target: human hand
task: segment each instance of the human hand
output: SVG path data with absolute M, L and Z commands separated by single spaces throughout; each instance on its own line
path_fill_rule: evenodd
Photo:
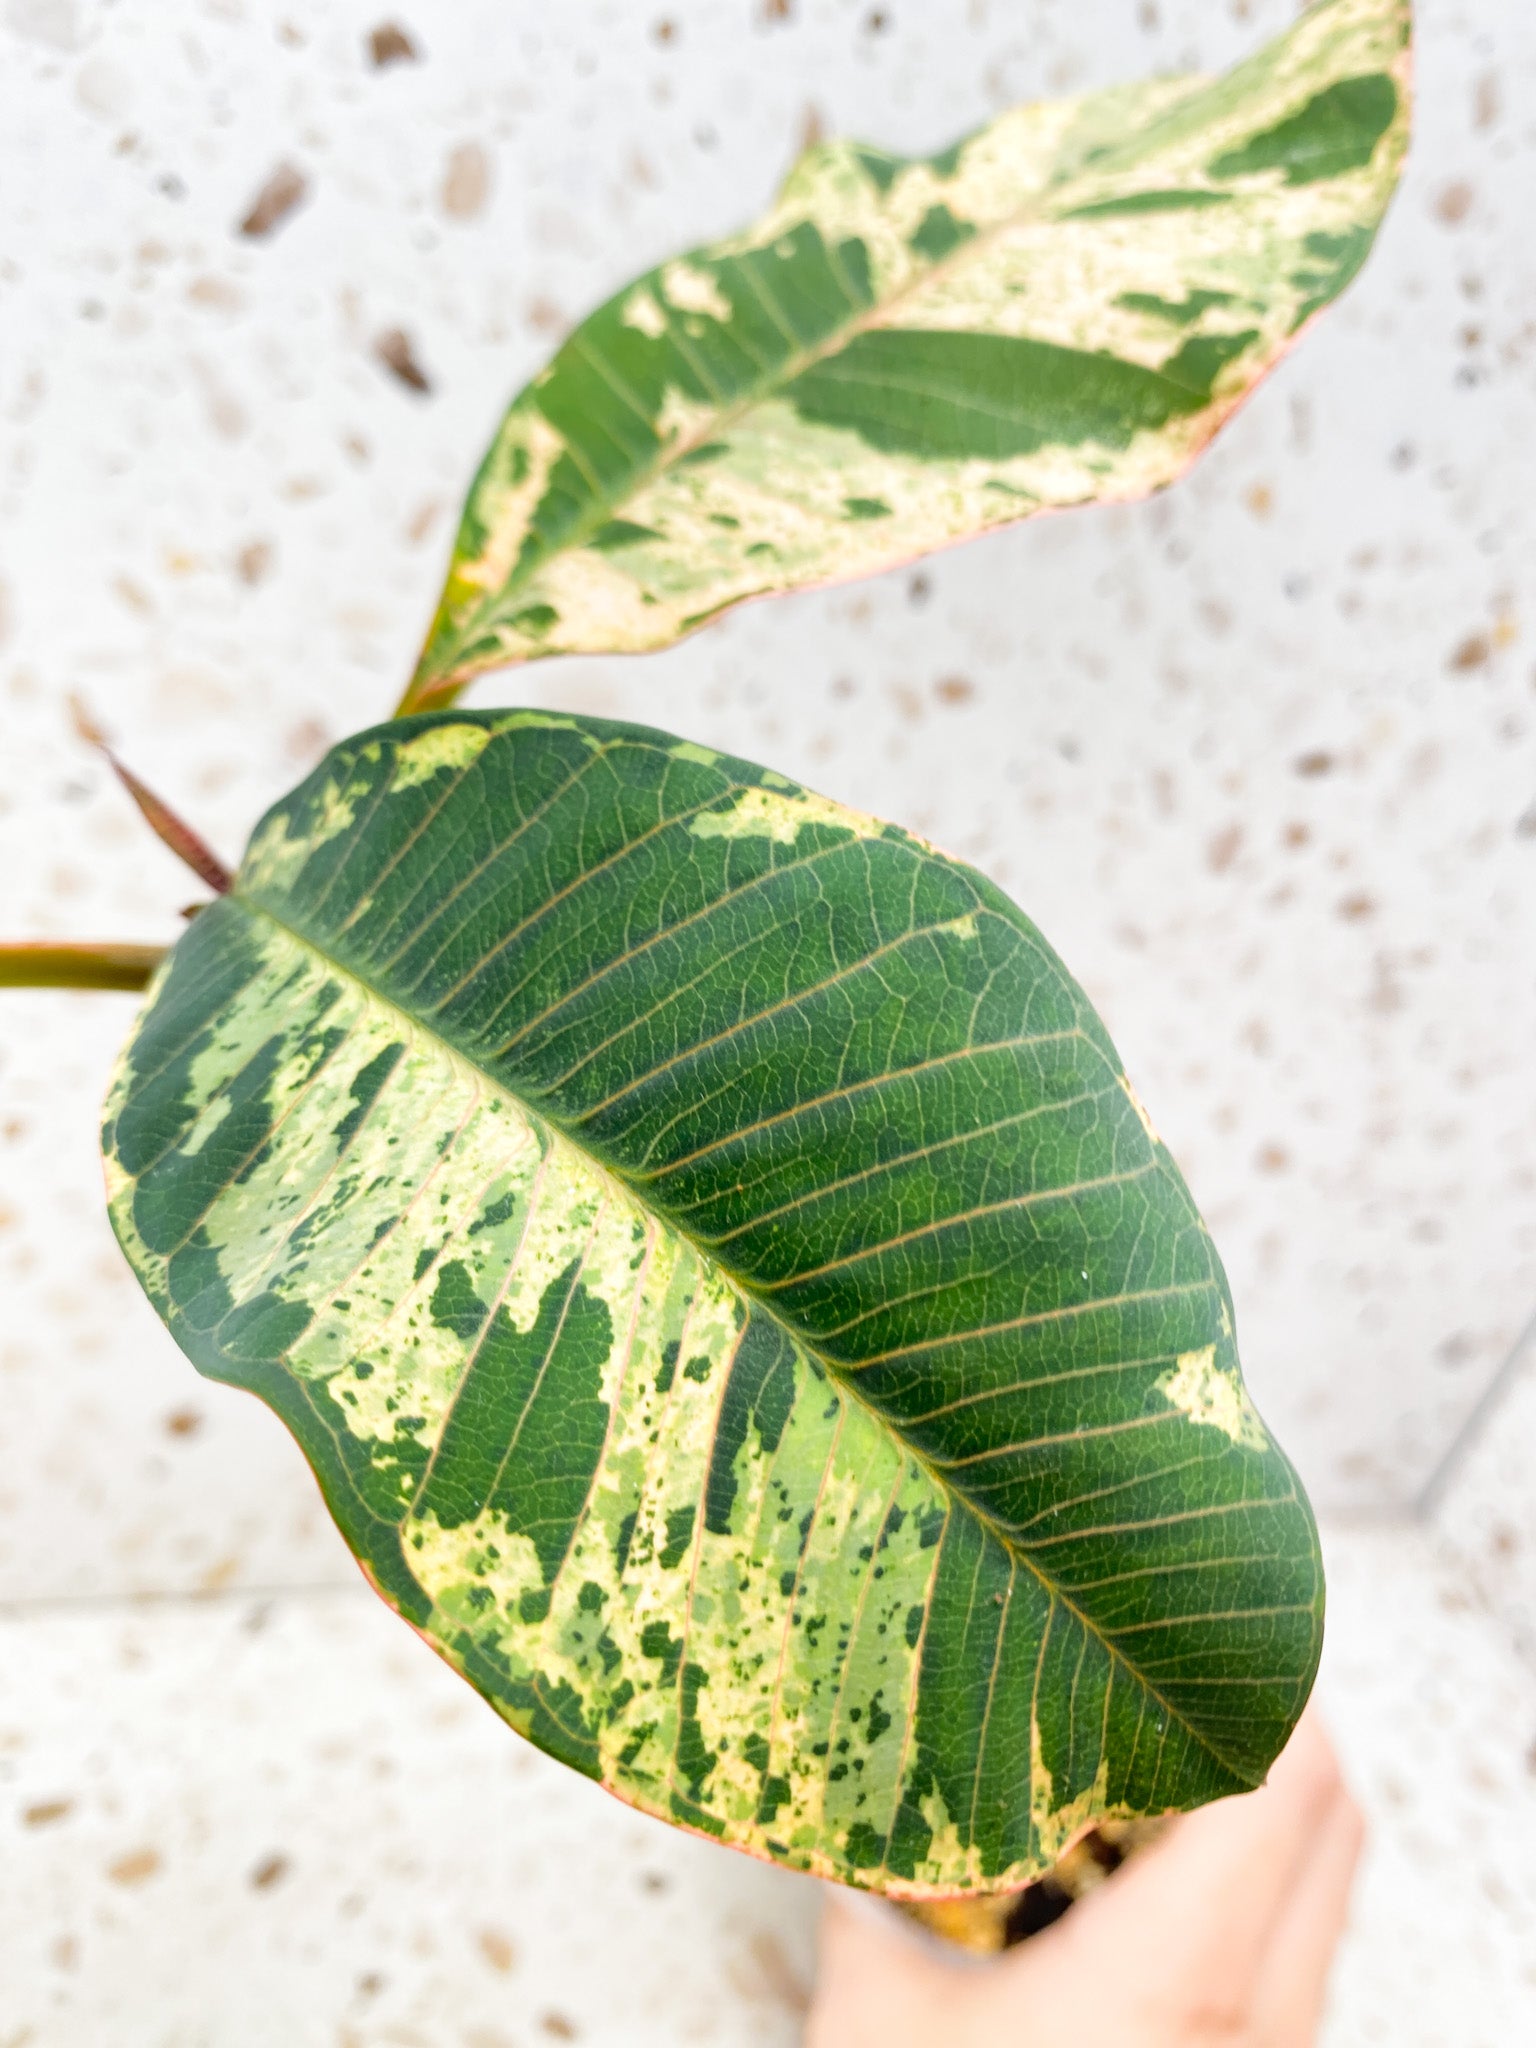
M 1065 2041 L 1086 2048 L 1312 2048 L 1365 1829 L 1317 1713 L 1309 1709 L 1263 1789 L 1189 1813 L 1057 1922 L 1003 1957 L 984 1964 L 950 1959 L 864 1899 L 841 1893 L 829 1902 L 823 1922 L 820 1972 L 806 2035 L 806 2048 L 1012 2048 L 1015 2043 Z

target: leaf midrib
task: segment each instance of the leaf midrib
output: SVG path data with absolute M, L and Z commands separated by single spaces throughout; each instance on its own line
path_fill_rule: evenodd
M 238 874 L 229 901 L 268 923 L 323 964 L 327 971 L 351 981 L 369 1000 L 402 1021 L 413 1033 L 426 1035 L 450 1062 L 499 1092 L 540 1130 L 569 1148 L 647 1215 L 678 1236 L 706 1265 L 720 1271 L 743 1299 L 764 1315 L 819 1364 L 839 1393 L 861 1408 L 925 1474 L 941 1498 L 963 1508 L 1015 1563 L 1022 1564 L 1039 1582 L 1049 1597 L 1073 1617 L 1144 1694 L 1165 1711 L 1215 1762 L 1246 1786 L 1257 1782 L 1189 1721 L 1049 1573 L 964 1491 L 948 1483 L 919 1448 L 912 1445 L 892 1419 L 859 1392 L 809 1338 L 759 1297 L 752 1285 L 678 1223 L 650 1206 L 638 1188 L 544 1111 L 529 1102 L 498 1075 L 492 1074 L 425 1021 L 381 990 L 352 964 L 342 961 L 311 936 L 277 914 L 266 902 L 243 892 Z

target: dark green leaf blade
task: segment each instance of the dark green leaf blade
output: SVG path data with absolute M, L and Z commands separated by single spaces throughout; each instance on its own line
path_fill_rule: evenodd
M 182 938 L 121 1064 L 104 1137 L 116 1230 L 153 1301 L 200 1370 L 259 1392 L 299 1437 L 346 1536 L 381 1589 L 518 1729 L 644 1809 L 820 1874 L 917 1895 L 1023 1883 L 1097 1815 L 1179 1809 L 1257 1783 L 1302 1708 L 1318 1658 L 1323 1594 L 1314 1529 L 1297 1481 L 1243 1391 L 1220 1262 L 1097 1017 L 1029 920 L 981 876 L 910 837 L 709 749 L 601 721 L 511 712 L 405 720 L 345 743 L 259 827 L 231 892 Z

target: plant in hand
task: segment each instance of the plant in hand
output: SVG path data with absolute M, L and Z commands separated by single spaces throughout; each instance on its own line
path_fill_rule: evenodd
M 1395 182 L 1407 131 L 1405 0 L 1329 0 L 1225 80 L 1169 79 L 1012 114 L 929 160 L 837 143 L 807 153 L 763 223 L 648 273 L 591 316 L 512 406 L 472 488 L 440 608 L 398 716 L 341 744 L 258 824 L 239 869 L 160 965 L 113 1082 L 103 1135 L 114 1229 L 150 1298 L 198 1370 L 256 1393 L 284 1417 L 373 1584 L 517 1729 L 638 1807 L 758 1855 L 909 1899 L 1017 1890 L 1094 1826 L 1190 1808 L 1259 1785 L 1304 1708 L 1320 1649 L 1324 1594 L 1314 1525 L 1297 1479 L 1243 1390 L 1226 1278 L 1186 1187 L 1089 1003 L 1030 919 L 982 875 L 908 834 L 693 741 L 595 718 L 453 707 L 472 676 L 538 655 L 659 648 L 742 600 L 865 572 L 1048 508 L 1132 497 L 1171 482 L 1364 260 Z M 150 978 L 131 948 L 10 947 L 0 980 L 122 988 Z M 138 785 L 149 820 L 197 864 L 196 839 Z

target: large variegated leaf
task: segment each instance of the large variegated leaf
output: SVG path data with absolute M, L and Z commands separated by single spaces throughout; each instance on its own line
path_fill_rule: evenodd
M 1362 265 L 1393 189 L 1407 138 L 1408 0 L 1328 0 L 1225 80 L 1176 78 L 1013 112 L 936 158 L 902 159 L 846 142 L 811 149 L 757 227 L 650 272 L 590 317 L 513 404 L 472 488 L 439 612 L 404 709 L 447 700 L 478 670 L 543 654 L 659 648 L 742 599 L 865 573 L 1048 508 L 1138 496 L 1178 476 L 1311 316 L 1336 296 Z
M 162 972 L 114 1083 L 105 1136 L 115 1228 L 148 1293 L 195 1364 L 268 1400 L 305 1448 L 344 1534 L 381 1590 L 519 1730 L 640 1807 L 788 1864 L 912 1894 L 1023 1882 L 1094 1816 L 1186 1807 L 1258 1781 L 1300 1712 L 1317 1659 L 1323 1595 L 1313 1526 L 1296 1481 L 1242 1389 L 1225 1278 L 1188 1193 L 1085 998 L 1028 920 L 985 878 L 918 841 L 745 764 L 640 728 L 521 712 L 404 719 L 343 744 L 260 825 L 230 894 L 198 915 Z

